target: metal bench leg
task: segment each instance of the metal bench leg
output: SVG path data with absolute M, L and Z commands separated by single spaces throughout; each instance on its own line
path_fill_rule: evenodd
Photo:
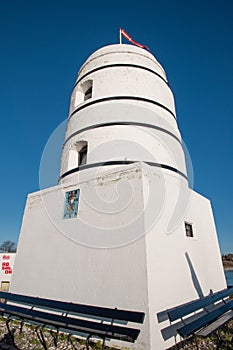
M 71 334 L 69 334 L 67 340 L 67 342 L 71 344 L 73 350 L 78 350 L 74 344 L 74 343 L 71 338 Z
M 87 338 L 86 339 L 86 350 L 89 350 L 89 341 L 92 335 L 93 334 L 89 334 Z
M 50 333 L 53 338 L 55 348 L 57 348 L 58 344 L 58 337 L 59 333 L 59 329 L 58 327 L 55 333 L 51 330 Z
M 224 342 L 221 336 L 220 335 L 219 331 L 217 329 L 216 334 L 216 336 L 218 340 L 218 341 L 217 345 L 216 350 L 219 350 L 221 346 Z
M 6 325 L 8 332 L 8 334 L 12 343 L 12 345 L 16 347 L 14 339 L 14 331 L 16 330 L 11 330 L 10 326 L 9 326 L 11 319 L 9 316 L 8 319 L 6 321 Z
M 102 346 L 102 350 L 104 350 L 105 346 L 105 338 L 103 338 Z
M 46 342 L 44 338 L 43 332 L 40 327 L 39 325 L 37 328 L 36 326 L 36 333 L 39 340 L 41 344 L 45 350 L 49 350 L 48 349 Z M 39 328 L 39 332 L 38 330 Z
M 93 334 L 89 334 L 87 338 L 86 339 L 86 350 L 89 350 L 89 341 L 92 335 Z M 101 336 L 102 340 L 103 338 L 102 347 L 101 349 L 104 350 L 105 346 L 105 337 L 102 338 Z
M 198 340 L 196 335 L 194 335 L 194 339 L 197 350 L 199 350 Z
M 22 320 L 20 324 L 20 334 L 21 334 L 23 330 L 24 320 Z

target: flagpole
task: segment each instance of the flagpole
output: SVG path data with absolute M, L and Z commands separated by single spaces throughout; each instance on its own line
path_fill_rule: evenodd
M 121 27 L 119 30 L 119 38 L 120 44 L 122 44 L 122 40 Z

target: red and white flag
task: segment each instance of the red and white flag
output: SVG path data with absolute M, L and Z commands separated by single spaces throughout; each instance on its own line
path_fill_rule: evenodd
M 133 44 L 141 48 L 146 49 L 149 51 L 150 51 L 148 47 L 139 43 L 132 39 L 132 37 L 130 37 L 130 36 L 124 29 L 120 28 L 120 36 L 122 35 Z

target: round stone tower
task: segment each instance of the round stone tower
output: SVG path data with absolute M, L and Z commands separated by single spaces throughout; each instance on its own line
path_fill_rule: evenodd
M 77 176 L 81 170 L 101 168 L 105 169 L 135 162 L 145 162 L 152 166 L 160 167 L 167 171 L 177 172 L 180 176 L 186 177 L 186 169 L 180 134 L 177 125 L 173 94 L 168 84 L 164 69 L 151 53 L 135 46 L 122 44 L 105 46 L 93 53 L 82 66 L 79 72 L 71 97 L 70 109 L 62 157 L 60 175 L 60 182 L 72 182 L 77 180 Z

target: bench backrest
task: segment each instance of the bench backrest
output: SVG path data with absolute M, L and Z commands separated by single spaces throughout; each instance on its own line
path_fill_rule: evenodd
M 167 313 L 169 317 L 170 321 L 174 321 L 185 316 L 214 303 L 229 296 L 229 295 L 233 294 L 233 287 L 231 288 L 222 290 L 218 292 L 209 295 L 200 299 L 197 299 L 185 304 L 183 304 L 174 308 L 167 310 Z
M 9 301 L 14 301 L 17 303 L 28 304 L 32 306 L 38 306 L 44 308 L 54 309 L 63 311 L 68 312 L 72 312 L 80 314 L 110 319 L 111 320 L 119 320 L 132 322 L 139 323 L 143 323 L 145 315 L 143 312 L 134 311 L 128 310 L 114 309 L 103 307 L 67 302 L 49 299 L 36 297 L 28 296 L 12 293 L 0 292 L 0 298 Z
M 187 324 L 177 330 L 178 333 L 184 338 L 189 336 L 193 334 L 200 329 L 201 329 L 207 325 L 215 321 L 225 313 L 228 311 L 233 309 L 233 301 L 231 301 L 227 303 L 222 305 L 216 309 L 200 317 L 189 324 Z
M 0 312 L 7 314 L 11 316 L 14 316 L 18 319 L 25 320 L 41 324 L 54 327 L 57 329 L 63 329 L 71 331 L 85 333 L 113 339 L 126 340 L 124 341 L 134 342 L 137 338 L 141 330 L 128 327 L 117 325 L 87 320 L 80 318 L 69 316 L 60 315 L 48 312 L 31 309 L 11 304 L 4 304 L 0 303 Z

